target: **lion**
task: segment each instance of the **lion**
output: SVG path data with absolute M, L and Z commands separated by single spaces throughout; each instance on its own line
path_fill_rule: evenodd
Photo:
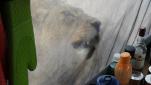
M 70 77 L 74 71 L 80 64 L 83 60 L 91 58 L 92 57 L 87 55 L 90 54 L 92 50 L 90 49 L 94 49 L 97 44 L 99 41 L 99 37 L 100 25 L 101 25 L 100 21 L 95 18 L 88 15 L 81 10 L 81 9 L 73 7 L 69 5 L 58 0 L 54 0 L 50 1 L 43 0 L 42 2 L 39 0 L 32 0 L 31 6 L 32 16 L 34 28 L 36 45 L 38 64 L 37 68 L 34 72 L 29 72 L 29 80 L 30 85 L 71 85 L 71 83 L 65 83 L 66 80 L 70 79 Z

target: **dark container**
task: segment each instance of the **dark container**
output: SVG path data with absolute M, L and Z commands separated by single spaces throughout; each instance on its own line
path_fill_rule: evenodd
M 109 75 L 103 75 L 97 78 L 97 85 L 120 85 L 118 80 L 113 76 Z

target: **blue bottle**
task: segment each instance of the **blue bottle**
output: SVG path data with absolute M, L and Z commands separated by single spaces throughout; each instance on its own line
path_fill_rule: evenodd
M 113 76 L 109 75 L 103 75 L 97 78 L 97 85 L 120 85 L 118 80 Z

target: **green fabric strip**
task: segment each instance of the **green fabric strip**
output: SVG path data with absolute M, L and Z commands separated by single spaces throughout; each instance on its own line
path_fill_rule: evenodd
M 26 69 L 33 70 L 36 68 L 37 62 L 36 57 L 36 53 L 34 37 L 33 29 L 32 24 L 30 9 L 30 0 L 12 0 L 14 1 L 5 2 L 2 8 L 3 10 L 2 9 L 3 15 L 4 20 L 5 18 L 5 24 L 7 29 L 8 35 L 9 41 L 8 39 L 9 44 L 9 48 L 11 53 L 10 58 L 11 61 L 10 66 L 11 67 L 10 70 L 11 78 L 10 76 L 11 84 L 12 85 L 28 85 L 28 70 Z

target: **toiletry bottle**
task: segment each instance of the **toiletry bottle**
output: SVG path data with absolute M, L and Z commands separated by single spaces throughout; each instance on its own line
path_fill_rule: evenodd
M 119 61 L 116 65 L 115 70 L 115 74 L 116 78 L 120 81 L 120 85 L 128 85 L 129 83 L 129 81 L 131 78 L 132 71 L 131 58 L 130 54 L 128 52 L 125 52 L 121 53 L 121 56 Z

